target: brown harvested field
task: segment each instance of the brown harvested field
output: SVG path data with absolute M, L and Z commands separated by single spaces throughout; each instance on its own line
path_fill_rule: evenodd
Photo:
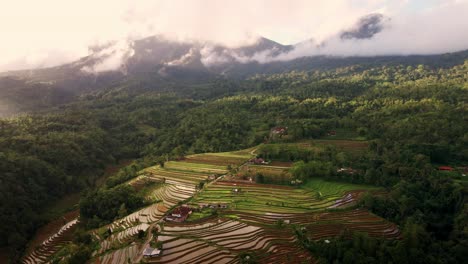
M 262 183 L 285 184 L 291 182 L 292 176 L 289 171 L 290 167 L 283 167 L 271 165 L 243 165 L 234 177 L 239 180 L 248 180 L 253 179 L 251 180 L 257 181 L 257 176 L 262 174 L 262 180 L 258 183 Z M 279 164 L 284 165 L 291 165 L 287 163 L 279 162 Z
M 293 162 L 287 162 L 277 161 L 273 161 L 271 162 L 267 165 L 265 166 L 269 166 L 286 167 L 291 167 L 293 166 Z
M 253 187 L 270 188 L 279 189 L 294 190 L 294 188 L 293 187 L 281 185 L 267 184 L 248 183 L 244 181 L 217 181 L 214 185 L 234 186 L 239 187 Z
M 260 173 L 264 175 L 278 176 L 281 175 L 287 175 L 289 174 L 288 169 L 290 167 L 282 167 L 270 165 L 271 166 L 265 165 L 246 165 L 241 168 L 240 172 L 243 173 L 249 173 L 255 175 L 256 173 Z
M 346 140 L 330 140 L 322 139 L 320 140 L 315 140 L 311 143 L 313 144 L 322 145 L 333 145 L 348 151 L 363 151 L 367 149 L 369 145 L 369 142 L 367 141 Z
M 222 166 L 227 166 L 229 165 L 238 166 L 242 164 L 248 160 L 248 158 L 246 157 L 232 156 L 227 156 L 208 154 L 197 154 L 195 155 L 191 155 L 184 157 L 181 161 L 185 162 L 194 163 L 208 164 Z
M 212 159 L 213 160 L 194 158 L 185 158 L 180 160 L 181 161 L 191 163 L 195 163 L 206 164 L 222 166 L 233 165 L 237 164 L 239 162 L 232 162 L 220 160 Z

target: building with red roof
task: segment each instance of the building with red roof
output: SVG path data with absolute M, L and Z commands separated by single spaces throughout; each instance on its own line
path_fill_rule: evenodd
M 449 166 L 439 166 L 438 169 L 440 171 L 453 171 L 453 168 Z
M 192 209 L 186 205 L 182 205 L 174 209 L 169 216 L 166 217 L 166 220 L 176 222 L 182 222 L 186 220 L 188 216 L 192 213 Z

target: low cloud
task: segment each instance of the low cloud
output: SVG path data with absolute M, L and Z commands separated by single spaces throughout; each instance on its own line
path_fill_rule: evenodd
M 391 17 L 383 17 L 380 30 L 370 30 L 373 34 L 368 36 L 354 37 L 343 37 L 344 33 L 356 29 L 360 22 L 353 26 L 345 28 L 328 37 L 321 40 L 310 39 L 295 45 L 293 50 L 277 55 L 273 52 L 268 50 L 257 53 L 252 56 L 236 57 L 240 63 L 253 62 L 265 63 L 275 61 L 285 61 L 307 56 L 316 56 L 320 55 L 333 56 L 367 56 L 388 55 L 437 54 L 468 49 L 468 31 L 464 30 L 468 27 L 468 20 L 464 18 L 468 11 L 468 3 L 464 1 L 456 1 L 416 14 L 401 14 Z
M 125 70 L 123 63 L 133 56 L 134 52 L 133 45 L 133 41 L 120 41 L 111 43 L 100 49 L 96 47 L 89 59 L 93 61 L 92 65 L 86 65 L 81 68 L 82 71 L 88 73 L 96 73 L 115 70 L 119 69 L 121 70 Z

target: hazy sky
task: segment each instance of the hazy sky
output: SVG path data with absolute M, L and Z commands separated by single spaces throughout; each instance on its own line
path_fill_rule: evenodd
M 242 45 L 260 35 L 270 38 L 284 44 L 289 44 L 312 38 L 318 41 L 327 41 L 332 44 L 327 50 L 315 51 L 311 54 L 320 53 L 346 55 L 362 54 L 364 51 L 377 54 L 394 53 L 429 53 L 451 51 L 468 48 L 468 0 L 267 0 L 162 0 L 158 1 L 112 0 L 14 0 L 0 0 L 0 32 L 2 36 L 0 44 L 0 71 L 58 65 L 88 55 L 88 49 L 90 45 L 102 44 L 112 40 L 123 42 L 156 34 L 165 34 L 174 38 L 213 41 L 232 46 Z M 358 43 L 354 42 L 338 43 L 336 36 L 339 32 L 352 26 L 361 16 L 377 12 L 392 18 L 389 33 L 371 42 Z

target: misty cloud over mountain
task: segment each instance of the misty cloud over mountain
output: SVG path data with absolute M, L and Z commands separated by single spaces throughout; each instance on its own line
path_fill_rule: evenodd
M 42 25 L 41 19 L 36 20 L 39 28 L 34 33 L 24 34 L 9 27 L 4 30 L 6 35 L 1 52 L 0 71 L 20 69 L 49 67 L 73 62 L 85 73 L 95 73 L 116 70 L 124 73 L 138 63 L 163 65 L 167 67 L 214 68 L 233 63 L 266 63 L 290 60 L 307 56 L 364 56 L 434 54 L 464 50 L 468 48 L 468 20 L 464 19 L 468 11 L 468 0 L 435 1 L 433 6 L 409 13 L 405 8 L 411 1 L 364 1 L 358 8 L 343 0 L 332 0 L 325 3 L 298 0 L 292 1 L 285 11 L 282 1 L 239 1 L 220 4 L 215 1 L 182 1 L 176 0 L 169 3 L 165 1 L 144 1 L 134 4 L 130 2 L 116 3 L 112 11 L 103 3 L 97 4 L 87 1 L 72 7 L 78 10 L 82 8 L 87 16 L 80 20 L 69 21 L 66 13 L 60 14 L 58 20 Z M 62 24 L 66 31 L 54 32 L 55 26 Z M 35 15 L 44 16 L 53 11 L 45 10 Z M 58 10 L 64 4 L 53 1 Z M 31 31 L 37 25 L 23 25 Z M 49 27 L 51 31 L 43 33 L 37 31 Z M 288 41 L 291 45 L 283 45 L 275 41 Z M 152 36 L 156 36 L 157 42 L 151 41 Z M 62 35 L 68 31 L 72 35 Z

